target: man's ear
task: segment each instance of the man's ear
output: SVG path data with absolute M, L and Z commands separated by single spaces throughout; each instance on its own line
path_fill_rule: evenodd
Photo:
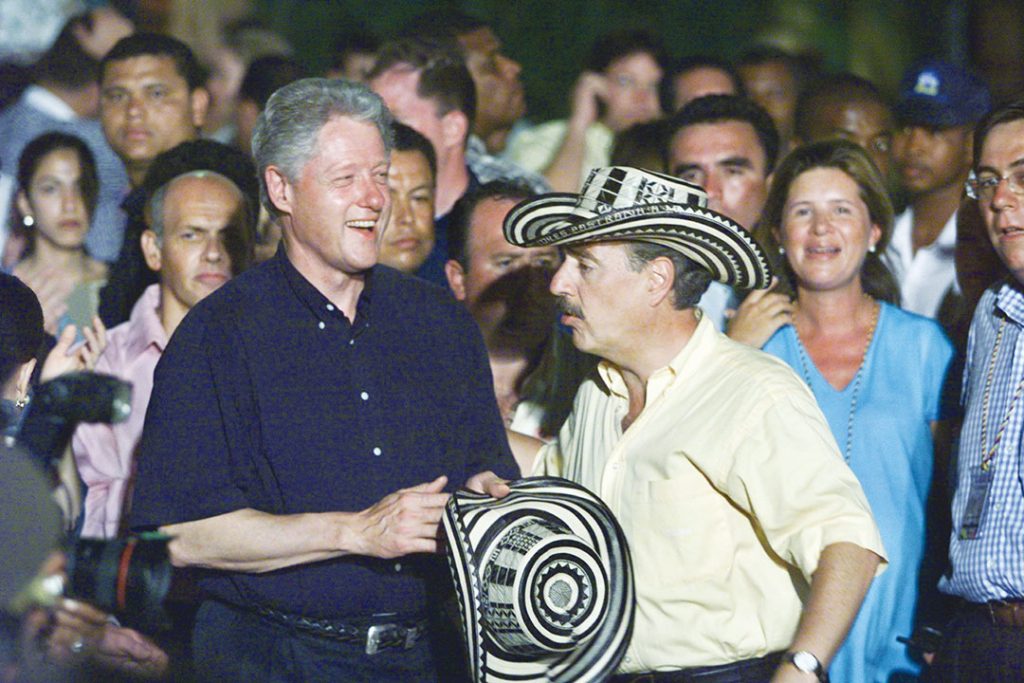
M 441 125 L 442 135 L 446 148 L 457 147 L 464 147 L 470 128 L 470 123 L 466 115 L 462 112 L 458 110 L 452 110 L 445 114 L 441 119 Z
M 675 266 L 671 259 L 660 256 L 648 262 L 646 267 L 647 275 L 647 290 L 649 294 L 651 308 L 656 307 L 667 298 L 671 299 L 675 277 Z
M 273 205 L 279 212 L 291 215 L 294 198 L 290 181 L 279 167 L 271 165 L 265 169 L 264 176 L 268 197 Z
M 151 229 L 145 229 L 140 237 L 140 246 L 147 266 L 154 272 L 160 272 L 162 265 L 162 255 L 158 237 Z
M 208 90 L 203 87 L 198 87 L 190 93 L 190 106 L 192 123 L 198 129 L 202 127 L 205 123 L 210 101 L 210 96 Z
M 445 263 L 444 270 L 449 286 L 455 298 L 460 301 L 466 300 L 465 282 L 464 284 L 465 273 L 463 267 L 455 260 L 449 260 Z

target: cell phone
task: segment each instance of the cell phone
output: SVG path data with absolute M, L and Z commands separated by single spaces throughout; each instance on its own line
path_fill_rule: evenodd
M 932 653 L 938 651 L 940 645 L 944 634 L 938 629 L 927 626 L 917 628 L 911 637 L 897 636 L 897 641 L 906 645 L 910 648 L 923 653 Z

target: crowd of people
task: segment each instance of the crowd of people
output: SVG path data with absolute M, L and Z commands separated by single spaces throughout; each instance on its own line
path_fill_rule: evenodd
M 282 37 L 249 18 L 221 26 L 221 44 L 201 54 L 169 35 L 140 32 L 114 7 L 103 5 L 70 17 L 32 67 L 32 81 L 0 110 L 0 428 L 13 444 L 36 386 L 68 372 L 96 371 L 131 382 L 131 413 L 124 422 L 79 425 L 51 481 L 69 539 L 115 539 L 153 530 L 167 534 L 175 578 L 167 602 L 169 628 L 149 631 L 70 596 L 1 617 L 0 680 L 464 681 L 469 675 L 437 524 L 452 492 L 462 487 L 501 499 L 521 476 L 561 476 L 589 488 L 611 508 L 629 544 L 637 586 L 632 634 L 613 680 L 622 682 L 1024 681 L 1024 407 L 1024 102 L 994 103 L 984 82 L 966 67 L 931 58 L 908 69 L 894 98 L 857 74 L 824 72 L 805 57 L 758 45 L 733 63 L 710 55 L 671 59 L 655 31 L 623 29 L 598 38 L 572 89 L 566 118 L 530 125 L 520 69 L 489 22 L 453 9 L 422 14 L 384 41 L 362 35 L 345 45 L 326 74 L 312 74 Z M 65 562 L 56 546 L 38 574 L 62 575 Z

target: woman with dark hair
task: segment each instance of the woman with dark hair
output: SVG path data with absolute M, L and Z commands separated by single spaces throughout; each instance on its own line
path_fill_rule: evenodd
M 842 454 L 862 484 L 876 518 L 889 558 L 889 568 L 875 579 L 847 639 L 830 667 L 833 681 L 887 681 L 896 673 L 916 674 L 919 668 L 895 637 L 912 633 L 917 593 L 917 580 L 925 544 L 925 505 L 932 474 L 933 432 L 940 417 L 940 395 L 954 348 L 935 321 L 897 309 L 898 289 L 879 257 L 891 235 L 893 212 L 882 178 L 863 150 L 853 143 L 840 140 L 812 144 L 793 151 L 776 170 L 757 237 L 775 260 L 779 278 L 772 292 L 750 295 L 733 318 L 729 336 L 759 347 L 788 363 L 806 381 L 825 415 Z
M 107 265 L 89 256 L 84 245 L 96 204 L 99 184 L 93 155 L 82 140 L 68 134 L 53 132 L 38 136 L 24 148 L 19 161 L 16 207 L 28 237 L 28 247 L 23 258 L 14 268 L 14 273 L 35 291 L 43 307 L 45 329 L 54 335 L 70 321 L 83 326 L 91 324 L 98 305 L 98 292 L 107 275 Z

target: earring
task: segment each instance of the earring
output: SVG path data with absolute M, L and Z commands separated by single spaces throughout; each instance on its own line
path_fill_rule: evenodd
M 24 227 L 32 227 L 34 224 L 34 220 L 33 216 L 29 215 L 25 215 L 22 220 Z
M 778 247 L 778 251 L 780 255 L 784 255 L 786 253 L 784 247 L 780 246 Z
M 26 393 L 26 395 L 21 396 L 15 401 L 15 405 L 19 410 L 23 409 L 28 405 L 29 401 L 29 397 Z
M 871 244 L 868 249 L 869 252 L 871 253 L 875 253 L 876 249 L 876 245 L 875 244 Z

